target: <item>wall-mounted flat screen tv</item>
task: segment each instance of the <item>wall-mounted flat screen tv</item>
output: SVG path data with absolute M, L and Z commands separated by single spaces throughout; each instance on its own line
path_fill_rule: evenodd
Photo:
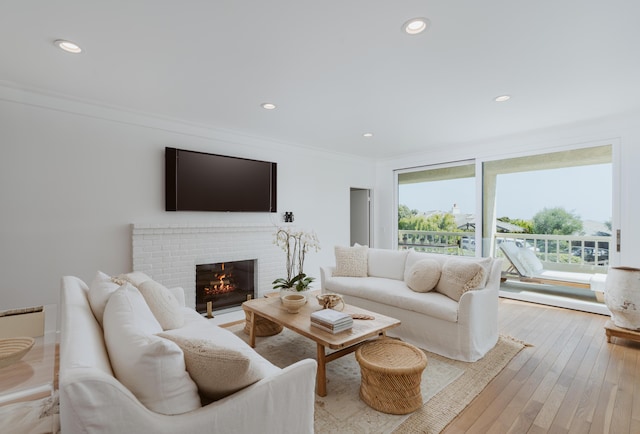
M 165 151 L 166 173 L 166 211 L 220 211 L 243 212 L 277 212 L 277 163 L 212 154 L 166 147 Z

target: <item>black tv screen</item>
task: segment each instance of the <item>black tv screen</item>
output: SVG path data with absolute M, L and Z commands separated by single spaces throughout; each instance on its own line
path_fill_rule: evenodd
M 277 163 L 204 153 L 167 147 L 165 151 L 166 171 L 166 211 L 210 211 L 277 212 L 276 200 L 277 196 Z

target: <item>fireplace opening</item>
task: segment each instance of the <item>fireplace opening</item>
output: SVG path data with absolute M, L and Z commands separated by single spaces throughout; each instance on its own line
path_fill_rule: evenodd
M 256 296 L 255 291 L 255 260 L 242 260 L 217 263 L 196 265 L 196 310 L 200 313 L 207 313 L 207 304 L 211 301 L 211 311 L 217 311 L 240 306 L 245 301 Z

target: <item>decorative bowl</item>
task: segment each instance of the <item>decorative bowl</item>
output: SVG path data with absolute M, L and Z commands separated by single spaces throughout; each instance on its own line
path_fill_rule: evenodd
M 283 304 L 289 313 L 298 313 L 299 309 L 308 301 L 304 295 L 296 294 L 288 294 L 280 298 Z
M 327 309 L 342 310 L 344 307 L 344 302 L 342 297 L 338 294 L 323 294 L 321 295 L 317 295 L 316 297 L 319 303 L 323 308 Z
M 0 339 L 0 368 L 3 368 L 12 364 L 18 361 L 33 347 L 35 340 L 30 337 L 18 337 L 16 338 Z

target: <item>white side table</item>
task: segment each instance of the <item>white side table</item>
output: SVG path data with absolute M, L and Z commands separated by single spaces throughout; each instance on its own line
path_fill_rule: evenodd
M 18 362 L 0 369 L 0 432 L 59 432 L 59 426 L 57 397 L 56 360 L 57 332 L 57 305 L 48 305 L 43 307 L 45 315 L 43 335 L 34 337 L 35 343 L 31 350 Z

